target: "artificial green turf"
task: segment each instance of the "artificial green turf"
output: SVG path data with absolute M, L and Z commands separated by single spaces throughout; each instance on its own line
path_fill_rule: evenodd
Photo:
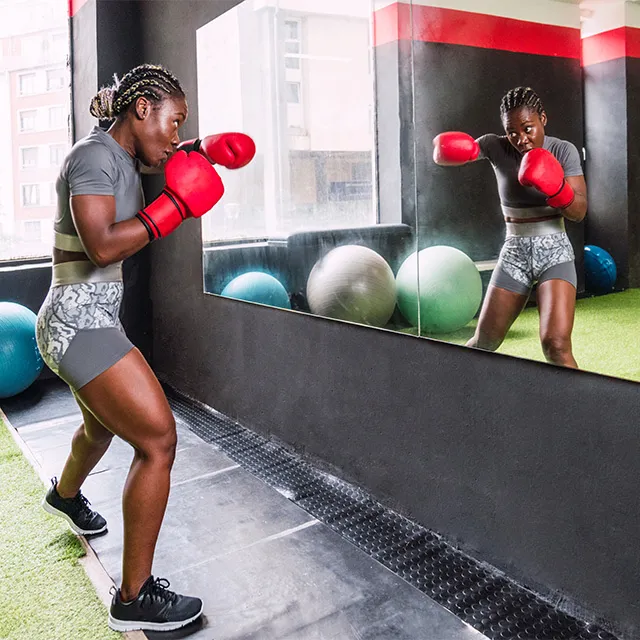
M 117 640 L 123 636 L 107 628 L 107 613 L 78 559 L 85 554 L 81 544 L 62 521 L 45 513 L 40 506 L 44 491 L 42 483 L 9 434 L 0 417 L 0 638 L 14 640 Z
M 640 289 L 631 289 L 627 291 L 577 300 L 575 322 L 572 338 L 574 355 L 581 369 L 607 375 L 640 381 Z M 539 321 L 537 308 L 528 306 L 517 319 L 498 351 L 505 354 L 535 360 L 544 361 L 539 339 Z M 429 336 L 434 338 L 463 345 L 474 334 L 476 319 L 455 333 Z M 415 329 L 405 329 L 410 333 L 415 333 Z

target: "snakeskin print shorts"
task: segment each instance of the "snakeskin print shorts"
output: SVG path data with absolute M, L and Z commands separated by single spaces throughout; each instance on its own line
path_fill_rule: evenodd
M 523 295 L 528 295 L 535 282 L 539 284 L 551 279 L 562 279 L 577 287 L 577 277 L 574 260 L 575 256 L 570 240 L 565 232 L 561 232 L 547 235 L 529 236 L 520 236 L 508 235 L 502 248 L 498 262 L 491 279 L 492 285 Z
M 51 288 L 38 314 L 36 329 L 37 345 L 46 364 L 73 389 L 77 390 L 111 367 L 134 347 L 125 334 L 119 319 L 119 314 L 123 293 L 123 282 L 84 282 L 55 286 Z

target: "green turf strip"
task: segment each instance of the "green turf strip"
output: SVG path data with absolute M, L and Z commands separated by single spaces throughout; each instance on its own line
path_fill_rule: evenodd
M 581 369 L 640 382 L 640 289 L 632 289 L 623 292 L 577 300 L 575 322 L 572 338 L 574 355 Z M 528 307 L 517 319 L 500 349 L 499 353 L 535 360 L 544 361 L 539 338 L 539 321 L 537 307 Z M 437 339 L 463 345 L 474 333 L 477 320 L 473 320 L 469 325 L 452 334 L 432 335 Z M 415 329 L 404 329 L 409 333 L 415 333 Z
M 62 521 L 45 513 L 39 506 L 45 490 L 42 483 L 9 434 L 0 417 L 0 638 L 14 640 L 116 640 L 123 637 L 107 628 L 107 613 L 78 559 L 85 554 L 81 544 Z

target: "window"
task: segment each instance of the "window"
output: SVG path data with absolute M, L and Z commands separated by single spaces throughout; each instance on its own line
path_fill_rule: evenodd
M 300 104 L 300 83 L 296 82 L 286 82 L 286 99 L 287 103 L 294 104 Z
M 21 54 L 24 57 L 33 59 L 38 57 L 42 54 L 43 48 L 43 41 L 42 36 L 23 36 L 20 42 Z
M 51 205 L 53 205 L 57 204 L 57 198 L 56 187 L 55 182 L 50 182 L 49 185 L 49 201 Z
M 38 147 L 23 147 L 20 151 L 21 164 L 22 168 L 32 168 L 38 165 Z
M 51 166 L 60 166 L 66 154 L 67 146 L 63 144 L 54 144 L 49 146 L 49 161 Z
M 288 40 L 300 40 L 300 22 L 297 20 L 285 20 L 285 38 Z
M 34 94 L 36 91 L 36 73 L 26 73 L 18 75 L 19 95 L 25 95 Z
M 40 203 L 40 191 L 39 184 L 23 184 L 21 189 L 22 201 L 22 205 L 26 207 L 34 206 L 38 206 Z
M 46 85 L 47 91 L 54 91 L 63 89 L 65 86 L 66 75 L 64 69 L 60 68 L 56 69 L 47 70 L 46 75 Z
M 300 53 L 300 47 L 299 43 L 293 42 L 285 42 L 285 67 L 289 69 L 300 69 L 300 58 L 296 55 Z
M 68 1 L 58 0 L 29 2 L 25 0 L 0 0 L 3 11 L 2 36 L 0 44 L 0 59 L 4 54 L 4 69 L 7 82 L 5 106 L 8 132 L 5 147 L 5 163 L 0 175 L 0 262 L 37 258 L 50 256 L 56 199 L 54 183 L 70 146 L 69 114 L 70 110 L 69 34 Z M 10 135 L 11 126 L 15 131 Z
M 57 129 L 65 127 L 65 118 L 64 107 L 60 106 L 49 107 L 49 129 Z
M 292 70 L 299 70 L 300 68 L 301 39 L 300 35 L 301 27 L 300 21 L 296 20 L 286 20 L 284 23 L 284 36 L 285 58 L 285 68 Z
M 23 235 L 25 240 L 32 242 L 39 242 L 42 238 L 42 226 L 40 220 L 29 220 L 23 222 Z
M 305 0 L 280 1 L 275 33 L 272 24 L 257 12 L 233 9 L 198 29 L 197 64 L 218 79 L 214 87 L 203 78 L 198 87 L 198 127 L 201 131 L 242 129 L 253 132 L 258 150 L 254 159 L 244 170 L 225 177 L 225 193 L 217 208 L 220 217 L 202 218 L 203 242 L 218 245 L 230 240 L 277 238 L 296 231 L 366 226 L 377 224 L 377 190 L 372 187 L 375 162 L 375 132 L 367 118 L 367 108 L 374 101 L 373 78 L 369 71 L 371 18 L 368 0 L 342 1 L 340 15 L 321 9 L 322 3 Z M 240 25 L 240 33 L 251 34 L 244 50 L 231 50 L 228 43 Z
M 35 127 L 37 112 L 36 110 L 28 110 L 19 112 L 19 126 L 21 132 L 26 132 L 35 130 Z

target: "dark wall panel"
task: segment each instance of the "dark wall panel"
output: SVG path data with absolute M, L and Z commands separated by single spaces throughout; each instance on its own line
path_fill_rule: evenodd
M 638 162 L 637 147 L 633 155 L 628 145 L 633 140 L 631 128 L 627 131 L 627 122 L 637 121 L 637 117 L 628 118 L 628 107 L 636 108 L 625 99 L 627 78 L 625 59 L 617 59 L 584 67 L 585 135 L 588 153 L 586 171 L 589 205 L 588 215 L 585 222 L 587 243 L 599 246 L 610 252 L 618 267 L 617 288 L 632 286 L 629 276 L 630 250 L 637 252 L 637 242 L 630 236 L 629 191 L 638 178 L 628 173 L 631 166 L 635 169 Z M 639 278 L 634 285 L 640 284 Z
M 628 167 L 627 176 L 628 198 L 628 233 L 627 240 L 629 248 L 628 253 L 629 287 L 640 287 L 640 114 L 637 109 L 640 102 L 640 58 L 626 58 L 626 68 L 627 146 L 627 159 Z M 610 144 L 610 149 L 615 149 L 615 139 Z M 620 119 L 617 123 L 618 132 L 620 129 Z M 619 154 L 623 147 L 617 150 Z M 616 101 L 620 102 L 620 95 Z M 609 191 L 612 185 L 608 185 Z

